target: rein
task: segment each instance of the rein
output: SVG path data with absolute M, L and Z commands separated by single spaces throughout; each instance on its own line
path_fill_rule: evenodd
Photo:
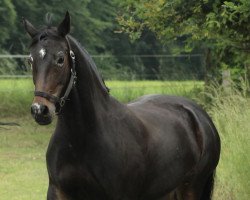
M 69 94 L 76 82 L 77 76 L 76 77 L 75 62 L 75 55 L 71 48 L 70 44 L 67 37 L 66 36 L 66 40 L 70 51 L 69 52 L 70 57 L 71 59 L 72 65 L 71 70 L 71 74 L 69 82 L 65 92 L 63 96 L 62 97 L 58 97 L 47 93 L 45 92 L 38 91 L 34 91 L 34 95 L 37 96 L 42 97 L 55 104 L 56 108 L 56 114 L 59 114 L 67 99 Z

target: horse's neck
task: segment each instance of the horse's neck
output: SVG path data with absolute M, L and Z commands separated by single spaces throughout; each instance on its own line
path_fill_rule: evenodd
M 58 117 L 58 124 L 60 128 L 68 139 L 73 143 L 78 146 L 82 146 L 87 142 L 91 140 L 91 138 L 96 137 L 100 126 L 100 122 L 103 117 L 105 117 L 105 109 L 109 106 L 108 99 L 110 97 L 105 97 L 99 94 L 89 92 L 89 93 L 83 90 L 79 90 L 78 87 L 74 87 L 69 96 L 69 100 L 65 104 L 60 113 Z
M 70 124 L 70 129 L 72 128 L 77 130 L 81 130 L 85 132 L 93 132 L 97 125 L 97 122 L 103 112 L 105 112 L 105 109 L 108 105 L 108 101 L 106 96 L 106 98 L 100 95 L 84 93 L 83 91 L 79 91 L 76 87 L 71 92 L 69 96 L 69 100 L 67 101 L 66 102 L 64 107 L 62 108 L 61 113 L 59 116 L 59 120 L 61 119 L 66 123 Z
M 65 105 L 62 109 L 62 112 L 58 119 L 58 123 L 64 126 L 68 131 L 68 133 L 70 129 L 71 134 L 76 134 L 74 137 L 78 139 L 81 137 L 86 137 L 87 134 L 93 134 L 98 127 L 98 123 L 105 112 L 110 103 L 110 98 L 105 86 L 101 81 L 99 76 L 96 72 L 92 67 L 92 60 L 83 56 L 81 50 L 78 45 L 72 43 L 71 45 L 76 56 L 76 65 L 77 81 L 69 96 L 69 100 L 67 101 Z

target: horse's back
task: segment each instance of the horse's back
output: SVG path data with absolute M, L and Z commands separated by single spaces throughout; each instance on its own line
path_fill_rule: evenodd
M 176 133 L 172 130 L 182 129 L 183 131 L 189 129 L 193 130 L 196 141 L 201 151 L 205 151 L 205 148 L 208 148 L 206 143 L 215 143 L 215 146 L 212 148 L 219 150 L 220 146 L 219 136 L 217 131 L 209 115 L 197 104 L 193 101 L 183 97 L 162 95 L 146 95 L 134 101 L 127 104 L 128 108 L 134 112 L 137 117 L 143 122 L 146 127 L 158 129 L 162 127 L 162 131 L 169 136 Z
M 163 95 L 155 94 L 151 94 L 149 95 L 145 95 L 135 100 L 128 103 L 127 105 L 130 107 L 139 107 L 148 104 L 153 104 L 153 105 L 162 107 L 162 106 L 166 105 L 170 106 L 171 105 L 184 105 L 188 106 L 188 105 L 200 108 L 195 102 L 186 98 L 178 96 Z M 165 109 L 168 109 L 168 107 L 165 107 Z
M 146 95 L 128 104 L 127 105 L 130 110 L 140 119 L 148 131 L 149 138 L 148 142 L 149 156 L 154 160 L 152 165 L 159 171 L 153 170 L 153 173 L 157 179 L 151 178 L 157 183 L 164 182 L 164 186 L 168 180 L 170 185 L 172 186 L 180 184 L 180 179 L 177 177 L 185 177 L 186 181 L 193 175 L 194 171 L 203 175 L 215 169 L 219 158 L 220 144 L 218 135 L 216 129 L 207 113 L 194 102 L 182 97 L 158 95 Z M 209 167 L 209 170 L 204 171 L 205 167 Z M 167 175 L 167 177 L 161 176 L 161 174 Z M 151 190 L 158 190 L 155 188 L 151 188 Z M 158 166 L 162 166 L 159 169 Z
M 162 117 L 161 120 L 153 120 L 150 122 L 162 124 L 162 120 L 168 125 L 174 124 L 176 122 L 192 121 L 196 121 L 200 126 L 209 126 L 210 131 L 213 132 L 214 137 L 218 137 L 216 129 L 209 115 L 197 104 L 193 101 L 185 98 L 176 96 L 158 95 L 145 95 L 138 99 L 127 104 L 128 108 L 133 112 L 143 121 L 150 117 L 151 118 L 155 117 L 158 118 Z

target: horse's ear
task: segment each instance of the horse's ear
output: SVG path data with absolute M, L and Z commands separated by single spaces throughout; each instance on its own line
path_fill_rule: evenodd
M 63 36 L 63 37 L 67 35 L 70 31 L 70 16 L 68 10 L 65 15 L 65 18 L 64 19 L 60 24 L 57 29 L 58 29 L 58 31 L 59 35 Z
M 38 32 L 38 31 L 29 21 L 24 18 L 22 18 L 22 21 L 24 25 L 25 29 L 29 35 L 33 38 Z

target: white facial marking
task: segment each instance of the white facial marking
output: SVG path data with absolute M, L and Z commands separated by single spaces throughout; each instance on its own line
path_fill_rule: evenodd
M 41 111 L 40 106 L 41 108 L 40 104 L 36 103 L 32 104 L 37 108 L 38 112 L 38 114 L 41 114 Z
M 39 52 L 39 56 L 43 59 L 44 58 L 46 54 L 46 51 L 43 47 Z

